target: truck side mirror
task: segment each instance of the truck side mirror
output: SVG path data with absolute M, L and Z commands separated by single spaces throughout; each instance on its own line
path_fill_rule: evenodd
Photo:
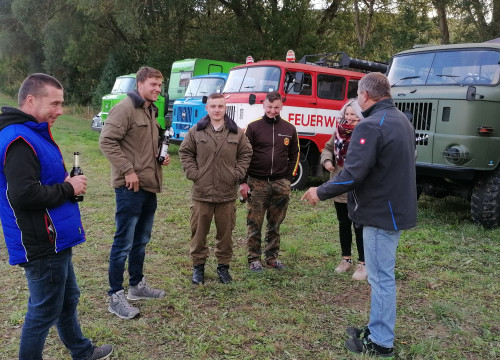
M 207 96 L 203 96 L 202 99 L 202 103 L 205 104 L 207 103 L 208 99 L 208 97 Z
M 254 94 L 250 94 L 249 97 L 249 104 L 251 105 L 255 104 L 256 100 L 256 95 Z
M 476 99 L 476 88 L 473 86 L 469 86 L 467 90 L 466 99 L 468 101 L 475 101 Z

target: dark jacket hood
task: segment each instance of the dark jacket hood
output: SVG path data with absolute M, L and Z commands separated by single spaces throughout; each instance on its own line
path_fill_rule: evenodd
M 37 123 L 39 122 L 32 116 L 16 108 L 8 106 L 1 107 L 0 122 L 0 131 L 7 126 L 14 124 L 21 124 L 30 121 Z
M 238 130 L 238 128 L 236 124 L 233 119 L 226 115 L 224 115 L 224 120 L 226 128 L 232 133 L 237 134 Z M 210 119 L 208 115 L 207 115 L 198 121 L 196 128 L 196 131 L 201 131 L 205 129 L 210 123 Z

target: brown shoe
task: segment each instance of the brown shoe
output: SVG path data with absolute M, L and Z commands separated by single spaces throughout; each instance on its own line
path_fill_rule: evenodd
M 341 263 L 339 265 L 335 270 L 337 273 L 344 273 L 348 271 L 352 266 L 352 262 L 351 259 L 342 259 Z
M 359 281 L 363 281 L 367 279 L 367 275 L 366 268 L 364 264 L 358 263 L 358 264 L 354 273 L 353 274 L 352 279 L 355 280 Z

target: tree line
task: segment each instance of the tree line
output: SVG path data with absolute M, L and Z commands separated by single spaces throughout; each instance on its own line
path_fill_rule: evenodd
M 140 66 L 146 65 L 158 68 L 168 77 L 172 61 L 188 58 L 205 58 L 243 63 L 249 54 L 257 60 L 285 58 L 287 50 L 294 49 L 298 59 L 307 54 L 344 51 L 351 56 L 374 61 L 388 62 L 393 54 L 417 44 L 438 44 L 486 41 L 500 36 L 500 0 L 329 0 L 321 1 L 299 0 L 28 0 L 0 0 L 0 91 L 14 96 L 22 79 L 32 72 L 46 72 L 60 79 L 66 88 L 66 102 L 98 105 L 103 94 L 108 93 L 117 75 L 135 72 Z

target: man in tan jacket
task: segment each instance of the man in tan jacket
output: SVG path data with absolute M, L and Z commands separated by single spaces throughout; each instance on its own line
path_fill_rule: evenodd
M 163 77 L 160 71 L 149 67 L 142 67 L 136 74 L 137 90 L 128 93 L 126 98 L 111 109 L 100 136 L 100 148 L 111 164 L 111 184 L 115 190 L 116 200 L 116 212 L 115 216 L 116 230 L 110 255 L 109 268 L 109 278 L 110 288 L 108 292 L 110 299 L 108 310 L 121 318 L 130 319 L 139 314 L 139 310 L 129 304 L 127 300 L 134 300 L 165 297 L 165 291 L 152 288 L 147 285 L 143 272 L 146 245 L 150 240 L 155 212 L 157 207 L 156 193 L 161 192 L 162 176 L 161 165 L 169 165 L 170 159 L 168 155 L 162 164 L 157 161 L 159 140 L 159 126 L 156 120 L 158 110 L 154 103 L 160 94 Z M 128 257 L 129 288 L 126 300 L 123 286 L 125 263 Z
M 232 232 L 235 226 L 236 210 L 234 202 L 237 196 L 237 185 L 244 177 L 252 155 L 252 149 L 243 131 L 237 127 L 236 123 L 225 114 L 226 108 L 226 102 L 222 94 L 214 93 L 208 97 L 206 107 L 208 114 L 189 130 L 181 145 L 179 152 L 182 166 L 187 178 L 193 181 L 191 215 L 191 239 L 190 252 L 193 263 L 193 273 L 192 284 L 204 284 L 204 270 L 206 258 L 208 257 L 207 237 L 213 217 L 217 228 L 215 253 L 218 262 L 217 271 L 221 283 L 228 283 L 232 281 L 229 271 L 229 264 L 232 257 Z

